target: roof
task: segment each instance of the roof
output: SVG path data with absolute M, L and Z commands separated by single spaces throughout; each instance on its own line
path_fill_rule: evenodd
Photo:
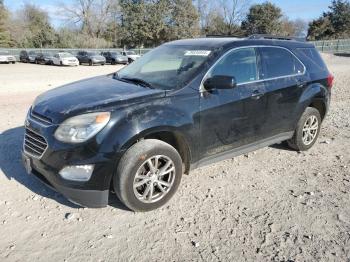
M 195 38 L 191 39 L 175 40 L 166 44 L 173 45 L 187 45 L 194 46 L 194 45 L 203 47 L 212 48 L 228 47 L 251 46 L 261 46 L 265 45 L 280 46 L 288 48 L 305 47 L 314 47 L 314 45 L 303 41 L 299 41 L 292 39 L 285 40 L 283 39 L 272 39 L 250 38 L 222 37 L 210 37 L 206 38 Z

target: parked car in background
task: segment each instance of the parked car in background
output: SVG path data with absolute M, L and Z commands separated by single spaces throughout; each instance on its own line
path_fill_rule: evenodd
M 36 52 L 32 51 L 29 51 L 23 50 L 20 52 L 20 56 L 19 58 L 20 62 L 29 63 L 34 63 L 35 61 L 36 56 Z
M 52 61 L 54 65 L 61 65 L 74 66 L 78 66 L 79 64 L 79 62 L 77 58 L 70 53 L 66 52 L 60 52 L 58 53 L 57 53 L 53 56 Z
M 120 52 L 123 53 L 121 54 L 128 57 L 128 62 L 131 63 L 141 57 L 142 56 L 138 55 L 133 51 L 124 51 Z
M 0 51 L 0 63 L 5 63 L 9 64 L 10 63 L 15 64 L 16 60 L 15 56 L 11 55 L 6 51 Z
M 113 65 L 116 64 L 128 64 L 128 57 L 124 55 L 123 56 L 120 52 L 114 51 L 108 51 L 106 52 L 102 52 L 101 55 L 105 57 L 106 61 L 106 63 L 109 63 Z
M 95 64 L 99 64 L 104 65 L 106 64 L 106 60 L 104 56 L 101 55 L 96 52 L 79 51 L 77 54 L 77 58 L 78 58 L 80 64 L 86 63 L 90 65 L 91 66 Z
M 52 65 L 53 63 L 53 54 L 49 53 L 38 53 L 35 59 L 35 63 L 38 64 Z

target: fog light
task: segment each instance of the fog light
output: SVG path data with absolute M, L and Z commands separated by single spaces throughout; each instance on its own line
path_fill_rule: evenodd
M 90 178 L 92 174 L 94 167 L 94 165 L 77 165 L 75 166 L 67 166 L 60 170 L 59 173 L 61 176 L 63 178 L 67 180 L 80 181 L 88 181 Z

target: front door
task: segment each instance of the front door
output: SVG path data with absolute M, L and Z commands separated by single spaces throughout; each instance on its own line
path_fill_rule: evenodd
M 232 89 L 216 89 L 209 91 L 204 90 L 201 94 L 200 103 L 201 110 L 200 117 L 201 146 L 202 158 L 207 157 L 249 144 L 259 140 L 264 132 L 266 119 L 265 113 L 267 106 L 267 102 L 265 94 L 265 87 L 263 82 L 259 81 L 259 67 L 257 61 L 257 57 L 255 48 L 243 48 L 235 49 L 223 56 L 210 70 L 204 80 L 215 75 L 223 75 L 235 77 L 237 86 Z

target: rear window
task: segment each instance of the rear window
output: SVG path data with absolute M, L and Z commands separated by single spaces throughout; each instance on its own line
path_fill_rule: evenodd
M 302 61 L 306 61 L 303 63 L 305 63 L 310 73 L 314 73 L 318 71 L 326 71 L 328 70 L 327 67 L 319 53 L 315 48 L 298 48 L 297 50 L 299 54 Z
M 292 53 L 287 50 L 282 48 L 272 47 L 262 47 L 259 48 L 262 60 L 263 70 L 263 78 L 265 79 L 269 78 L 280 77 L 298 74 L 302 74 L 304 71 L 304 67 Z

